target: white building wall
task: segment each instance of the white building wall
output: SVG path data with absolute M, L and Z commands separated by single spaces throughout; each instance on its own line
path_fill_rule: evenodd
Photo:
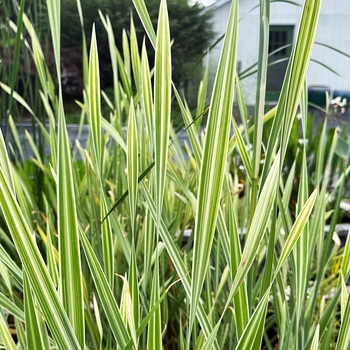
M 213 29 L 216 34 L 216 38 L 215 40 L 222 36 L 223 33 L 225 33 L 229 14 L 230 4 L 231 3 L 227 3 L 214 10 L 213 15 L 212 21 L 213 25 Z M 209 80 L 210 90 L 212 87 L 213 83 L 217 66 L 219 60 L 222 47 L 222 41 L 216 45 L 209 54 L 208 62 L 209 66 Z M 209 9 L 213 7 L 210 5 Z M 204 63 L 207 64 L 207 62 Z
M 316 36 L 316 41 L 336 48 L 350 54 L 350 0 L 335 0 L 333 1 L 324 1 L 322 6 L 318 29 Z M 338 90 L 345 90 L 350 91 L 350 58 L 320 45 L 315 45 L 312 54 L 312 59 L 319 61 L 337 71 L 341 76 L 336 75 L 314 61 L 310 63 L 308 74 L 308 85 L 325 85 L 330 87 L 331 91 Z M 239 15 L 238 52 L 237 63 L 240 73 L 258 61 L 259 37 L 259 21 L 260 9 L 255 7 L 259 5 L 259 0 L 240 0 Z M 295 25 L 294 38 L 296 37 L 302 10 L 302 6 L 297 6 L 286 3 L 271 3 L 270 25 Z M 208 8 L 214 8 L 213 23 L 218 38 L 225 32 L 230 8 L 231 1 L 219 1 Z M 256 92 L 256 74 L 241 81 L 247 105 L 254 105 Z M 210 54 L 209 60 L 210 74 L 210 82 L 213 83 L 222 45 L 222 41 Z
M 252 9 L 259 4 L 259 0 L 250 0 L 246 1 L 240 1 L 239 10 L 239 19 L 240 17 L 239 25 L 237 59 L 238 65 L 238 73 L 243 72 L 258 61 L 259 43 L 259 24 L 260 12 L 259 8 Z M 247 104 L 251 105 L 255 104 L 257 77 L 256 73 L 246 78 L 241 81 L 242 88 L 244 92 L 244 97 Z
M 350 0 L 335 0 L 333 1 L 323 1 L 316 39 L 316 41 L 328 45 L 345 52 L 350 55 Z M 309 67 L 308 78 L 308 85 L 314 85 L 320 84 L 330 86 L 332 92 L 337 89 L 350 91 L 350 58 L 340 54 L 335 51 L 319 45 L 315 45 L 313 51 L 312 58 L 316 59 L 339 73 L 342 76 L 338 76 L 318 64 L 311 62 Z
M 250 10 L 258 4 L 258 0 L 245 0 L 244 2 L 240 2 L 239 13 L 240 23 L 239 21 L 237 68 L 241 73 L 258 61 L 259 36 L 259 9 L 256 9 L 249 13 Z M 215 9 L 213 16 L 214 30 L 218 37 L 225 33 L 230 9 L 231 3 L 230 1 L 217 1 L 224 4 Z M 209 80 L 211 87 L 215 77 L 215 74 L 221 51 L 223 40 L 211 52 L 209 58 Z M 248 104 L 254 104 L 255 98 L 256 74 L 242 81 L 242 86 L 244 90 L 246 99 Z M 217 4 L 213 4 L 214 8 Z

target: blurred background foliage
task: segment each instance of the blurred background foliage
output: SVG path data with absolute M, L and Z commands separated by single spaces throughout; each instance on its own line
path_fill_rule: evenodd
M 187 0 L 169 0 L 168 5 L 172 42 L 172 55 L 173 81 L 180 90 L 187 94 L 190 81 L 197 80 L 195 84 L 200 80 L 202 72 L 202 58 L 214 38 L 211 20 L 211 12 L 203 10 L 203 6 L 197 3 L 190 5 Z M 101 74 L 101 88 L 108 90 L 112 86 L 111 65 L 107 36 L 102 24 L 98 11 L 110 17 L 118 50 L 123 54 L 122 39 L 124 29 L 129 35 L 130 21 L 132 16 L 140 46 L 145 37 L 151 67 L 153 66 L 154 56 L 154 50 L 148 40 L 142 25 L 133 7 L 132 0 L 81 0 L 87 46 L 90 45 L 91 30 L 94 22 L 96 27 Z M 62 54 L 62 76 L 67 79 L 63 84 L 65 97 L 73 99 L 81 97 L 83 85 L 81 34 L 79 18 L 76 1 L 70 0 L 62 0 L 61 4 L 62 18 L 61 22 L 62 32 L 61 36 Z M 48 54 L 47 59 L 49 68 L 53 66 L 52 48 L 48 41 L 49 32 L 46 2 L 41 0 L 25 0 L 25 13 L 34 25 L 36 32 Z M 0 54 L 4 59 L 4 64 L 12 65 L 13 58 L 15 33 L 8 27 L 7 17 L 16 23 L 16 15 L 17 11 L 15 2 L 11 0 L 2 0 L 0 4 L 1 25 Z M 156 28 L 160 0 L 147 0 L 146 4 L 153 24 Z M 32 64 L 24 59 L 22 52 L 19 69 L 26 71 L 31 76 L 32 84 L 35 73 L 31 68 Z M 28 78 L 28 74 L 24 74 L 23 86 Z M 3 72 L 9 69 L 4 67 Z

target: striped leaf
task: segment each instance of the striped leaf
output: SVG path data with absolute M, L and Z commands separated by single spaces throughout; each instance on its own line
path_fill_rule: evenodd
M 304 228 L 307 223 L 310 216 L 316 200 L 319 190 L 315 189 L 308 199 L 303 207 L 300 212 L 288 236 L 287 240 L 284 245 L 276 269 L 276 275 L 294 247 L 300 236 Z
M 58 135 L 57 186 L 58 233 L 59 237 L 59 260 L 60 282 L 60 291 L 63 303 L 75 331 L 81 347 L 83 347 L 85 340 L 84 311 L 82 285 L 80 252 L 77 219 L 76 199 L 75 195 L 73 173 L 70 155 L 70 147 L 63 111 L 63 105 L 60 107 Z
M 266 317 L 267 308 L 267 304 L 269 299 L 270 289 L 268 289 L 263 296 L 259 302 L 252 315 L 242 335 L 239 340 L 236 350 L 245 350 L 252 349 L 254 344 L 257 333 L 258 328 L 263 326 L 263 323 Z
M 234 84 L 236 65 L 237 28 L 238 24 L 238 1 L 233 1 L 231 7 L 226 35 L 215 81 L 210 106 L 207 129 L 200 172 L 194 241 L 192 272 L 190 327 L 193 325 L 208 265 L 214 234 L 225 170 L 232 110 L 232 106 L 234 94 Z
M 113 295 L 111 288 L 107 281 L 106 277 L 88 240 L 84 232 L 80 231 L 80 237 L 84 251 L 95 285 L 99 297 L 107 318 L 111 330 L 119 347 L 124 348 L 128 342 L 130 337 L 129 336 L 121 315 L 120 310 Z
M 235 288 L 242 282 L 249 270 L 257 253 L 265 232 L 275 199 L 278 183 L 280 163 L 279 153 L 272 166 L 267 180 L 261 191 L 251 224 L 246 238 L 245 245 L 237 272 L 237 273 L 234 277 L 233 287 Z
M 263 172 L 263 183 L 265 180 L 277 145 L 279 141 L 282 146 L 281 163 L 283 163 L 292 125 L 300 99 L 300 97 L 309 63 L 317 27 L 322 0 L 305 0 L 301 20 L 296 40 L 288 65 L 278 104 L 276 114 L 270 135 L 267 149 Z M 281 129 L 283 124 L 283 130 Z
M 59 0 L 47 0 L 47 4 L 49 20 L 51 36 L 54 49 L 54 53 L 56 70 L 57 78 L 58 76 L 59 86 L 61 86 L 61 78 L 60 80 L 61 74 L 60 46 L 61 26 L 61 15 L 60 17 L 61 1 Z M 60 90 L 61 92 L 61 87 Z
M 25 321 L 24 314 L 22 310 L 16 305 L 6 296 L 2 293 L 0 293 L 0 306 L 8 311 L 17 318 L 23 322 Z
M 142 102 L 143 110 L 145 114 L 146 118 L 146 124 L 148 133 L 148 137 L 150 141 L 150 153 L 153 154 L 154 150 L 153 151 L 154 143 L 154 136 L 153 129 L 154 131 L 153 109 L 154 111 L 153 104 L 154 106 L 153 99 L 151 81 L 151 76 L 149 64 L 146 50 L 145 41 L 143 41 L 141 57 L 141 72 L 142 82 L 141 80 L 142 86 Z
M 17 348 L 12 336 L 10 332 L 10 330 L 3 314 L 3 312 L 4 311 L 0 310 L 0 328 L 1 340 L 5 347 L 5 349 L 12 350 L 17 350 Z
M 136 120 L 133 100 L 131 100 L 129 111 L 128 131 L 127 144 L 128 148 L 127 155 L 127 168 L 128 180 L 129 202 L 129 206 L 131 219 L 133 238 L 134 238 L 135 223 L 136 217 L 137 192 L 138 182 L 138 146 L 137 135 Z
M 155 132 L 154 136 L 155 142 L 155 169 L 156 195 L 156 204 L 158 216 L 157 225 L 159 224 L 162 208 L 166 175 L 166 170 L 168 155 L 168 150 L 170 130 L 171 96 L 171 63 L 170 40 L 169 24 L 167 8 L 165 0 L 161 0 L 159 13 L 157 34 L 155 60 L 154 87 L 154 127 Z
M 153 47 L 156 47 L 156 36 L 153 25 L 146 7 L 144 0 L 133 0 L 134 5 L 136 9 L 144 27 L 148 36 Z
M 162 349 L 162 341 L 161 318 L 161 312 L 159 305 L 150 320 L 148 330 L 148 334 L 147 349 L 149 350 L 158 349 Z M 152 288 L 150 304 L 151 309 L 156 304 L 160 297 L 159 288 L 160 288 L 159 283 L 159 262 L 156 258 L 155 265 L 155 270 L 153 276 Z
M 348 232 L 344 250 L 344 252 L 341 267 L 342 273 L 345 278 L 349 278 L 348 277 L 350 273 L 350 232 Z
M 168 253 L 180 278 L 186 292 L 186 294 L 190 299 L 191 293 L 191 280 L 188 274 L 188 271 L 184 262 L 181 257 L 180 253 L 171 236 L 168 231 L 166 226 L 163 220 L 161 220 L 160 225 L 160 229 L 159 233 L 161 238 L 164 243 Z M 212 328 L 202 305 L 199 303 L 197 310 L 197 317 L 205 335 L 207 338 L 210 336 Z M 151 214 L 155 221 L 157 217 L 155 203 L 144 184 L 142 182 L 141 186 L 144 194 Z M 215 343 L 213 348 L 218 349 L 217 343 Z
M 318 324 L 311 344 L 310 350 L 315 350 L 319 349 L 319 328 L 320 328 Z
M 38 301 L 41 311 L 45 318 L 47 323 L 58 346 L 63 349 L 80 349 L 80 346 L 61 302 L 38 249 L 34 242 L 30 229 L 18 205 L 14 194 L 11 190 L 3 172 L 2 168 L 0 168 L 0 205 L 23 265 L 26 270 L 30 284 Z
M 24 296 L 25 314 L 25 318 L 27 345 L 27 349 L 34 349 L 34 348 L 39 350 L 44 349 L 41 338 L 40 333 L 38 321 L 38 317 L 41 317 L 40 315 L 38 316 L 35 307 L 35 301 L 33 298 L 30 288 L 29 281 L 25 276 L 24 281 Z
M 336 350 L 347 349 L 349 348 L 350 344 L 350 334 L 349 330 L 350 324 L 350 300 L 349 296 L 347 296 L 347 300 L 345 305 L 345 309 L 343 309 L 342 316 L 341 324 L 337 341 L 336 346 Z M 346 288 L 345 285 L 344 283 L 344 287 Z
M 89 62 L 89 102 L 90 120 L 90 124 L 92 136 L 94 153 L 96 158 L 97 165 L 99 170 L 101 166 L 101 112 L 100 89 L 99 64 L 97 46 L 96 34 L 94 25 L 92 31 L 92 36 L 90 49 Z

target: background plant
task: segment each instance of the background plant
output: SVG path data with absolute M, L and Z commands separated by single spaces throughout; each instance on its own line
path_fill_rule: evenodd
M 155 53 L 154 71 L 150 66 L 145 41 L 138 37 L 131 23 L 130 37 L 123 40 L 124 60 L 119 59 L 111 20 L 101 12 L 101 20 L 107 35 L 112 64 L 113 96 L 109 97 L 101 90 L 97 34 L 93 27 L 89 50 L 83 50 L 84 74 L 84 97 L 79 103 L 83 119 L 88 118 L 89 137 L 86 145 L 81 145 L 78 138 L 72 146 L 67 136 L 61 80 L 60 1 L 47 1 L 47 5 L 55 62 L 55 79 L 47 67 L 40 43 L 30 21 L 24 16 L 20 18 L 31 36 L 30 46 L 40 85 L 40 97 L 49 121 L 47 130 L 26 100 L 16 92 L 12 98 L 30 113 L 41 130 L 50 149 L 49 158 L 42 157 L 34 142 L 29 142 L 34 156 L 29 160 L 23 160 L 24 150 L 11 118 L 13 141 L 8 150 L 2 136 L 0 145 L 0 204 L 2 209 L 0 259 L 0 314 L 1 344 L 6 348 L 115 349 L 179 349 L 253 349 L 278 347 L 282 349 L 343 349 L 349 346 L 349 300 L 347 287 L 350 269 L 349 240 L 341 248 L 335 229 L 340 213 L 339 205 L 348 171 L 349 145 L 337 129 L 326 139 L 327 119 L 319 136 L 314 175 L 309 180 L 306 144 L 298 142 L 295 151 L 290 145 L 293 140 L 291 134 L 296 117 L 300 113 L 299 139 L 307 139 L 307 99 L 305 78 L 321 3 L 316 0 L 306 0 L 295 45 L 292 53 L 278 106 L 264 115 L 264 93 L 258 94 L 254 119 L 250 125 L 235 68 L 239 10 L 238 1 L 233 1 L 227 31 L 209 108 L 205 104 L 207 78 L 205 74 L 198 92 L 198 105 L 194 115 L 172 81 L 171 68 L 171 40 L 166 1 L 161 1 L 156 33 L 143 1 L 135 0 L 134 4 Z M 261 1 L 261 50 L 258 68 L 258 92 L 265 92 L 269 7 L 269 1 Z M 171 125 L 171 97 L 181 112 L 190 144 L 181 146 Z M 239 103 L 243 124 L 238 125 L 231 111 L 235 96 Z M 201 131 L 194 119 L 209 111 L 205 133 Z M 39 169 L 43 173 L 40 196 L 33 190 L 39 185 L 33 169 Z M 268 138 L 263 136 L 268 120 L 273 120 Z M 109 116 L 101 112 L 102 99 L 109 106 Z M 295 206 L 290 208 L 292 190 L 296 185 Z M 11 88 L 2 81 L 1 89 L 10 96 Z M 10 162 L 13 146 L 18 147 L 18 156 Z M 127 121 L 127 139 L 122 128 L 124 117 Z M 324 229 L 327 219 L 330 223 L 329 234 Z M 293 152 L 295 161 L 291 163 L 289 152 Z
M 190 82 L 198 84 L 201 74 L 201 60 L 212 40 L 214 34 L 212 30 L 211 13 L 205 10 L 197 3 L 190 6 L 187 0 L 173 0 L 168 2 L 169 18 L 171 31 L 172 47 L 173 80 L 190 98 L 191 104 L 195 105 L 195 92 L 188 88 Z M 101 85 L 109 94 L 113 83 L 110 73 L 111 65 L 108 41 L 98 11 L 108 16 L 113 24 L 115 42 L 122 57 L 130 53 L 123 51 L 123 36 L 129 36 L 130 19 L 133 18 L 136 32 L 139 39 L 139 49 L 141 49 L 142 38 L 146 37 L 150 67 L 154 66 L 154 51 L 151 47 L 143 27 L 133 7 L 132 1 L 122 1 L 118 0 L 106 1 L 82 0 L 81 9 L 84 20 L 84 31 L 89 46 L 92 26 L 95 22 L 98 43 L 101 81 Z M 73 109 L 72 102 L 77 98 L 81 99 L 81 92 L 83 85 L 81 61 L 83 48 L 81 39 L 80 22 L 76 1 L 61 1 L 62 20 L 61 51 L 63 90 L 66 105 Z M 52 46 L 48 37 L 49 27 L 46 2 L 41 0 L 23 1 L 24 11 L 32 22 L 46 54 L 47 63 L 52 73 L 54 64 L 52 54 Z M 2 2 L 0 12 L 3 22 L 3 41 L 9 48 L 9 52 L 4 53 L 4 63 L 11 65 L 5 69 L 10 70 L 15 49 L 13 32 L 8 26 L 6 18 L 16 22 L 17 9 L 13 2 L 7 0 Z M 28 64 L 32 67 L 30 56 L 25 59 L 22 48 L 20 52 L 19 72 L 26 75 L 17 81 L 22 85 L 28 85 L 24 92 L 35 95 L 36 88 L 30 90 L 36 75 L 34 69 L 29 69 Z M 147 1 L 147 6 L 154 28 L 156 28 L 160 0 Z M 2 80 L 7 81 L 4 75 Z

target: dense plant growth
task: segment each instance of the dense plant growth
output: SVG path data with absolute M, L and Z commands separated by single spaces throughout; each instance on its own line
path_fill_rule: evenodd
M 172 47 L 172 61 L 173 81 L 179 87 L 186 90 L 189 80 L 200 81 L 200 63 L 213 38 L 211 18 L 211 13 L 205 10 L 197 3 L 190 5 L 187 0 L 168 0 L 169 23 L 171 31 Z M 108 16 L 113 24 L 113 31 L 116 45 L 122 56 L 129 53 L 123 52 L 123 36 L 129 36 L 130 20 L 133 19 L 135 30 L 139 39 L 139 48 L 141 48 L 142 40 L 145 39 L 149 61 L 152 67 L 154 62 L 154 51 L 148 39 L 145 31 L 133 6 L 132 0 L 109 0 L 105 1 L 87 0 L 80 1 L 81 9 L 84 20 L 83 24 L 88 46 L 90 42 L 92 25 L 95 24 L 98 43 L 101 83 L 101 87 L 105 89 L 112 86 L 113 82 L 110 72 L 112 68 L 111 64 L 108 40 L 99 15 L 99 11 Z M 61 58 L 63 86 L 63 90 L 66 99 L 73 98 L 81 98 L 81 94 L 83 78 L 83 70 L 81 64 L 81 55 L 82 45 L 79 13 L 76 1 L 61 0 L 61 24 L 63 29 L 61 33 Z M 52 47 L 49 40 L 49 25 L 46 2 L 42 0 L 25 0 L 25 12 L 32 22 L 43 47 L 49 68 L 53 67 Z M 13 51 L 13 43 L 5 34 L 5 30 L 8 26 L 6 21 L 7 17 L 16 23 L 16 8 L 11 0 L 4 0 L 0 5 L 0 14 L 3 22 L 2 39 L 3 43 L 10 42 Z M 156 28 L 160 0 L 149 0 L 146 4 L 154 28 Z M 24 58 L 25 54 L 21 52 L 20 70 L 29 71 Z M 0 49 L 6 63 L 12 63 L 13 52 L 8 56 Z M 36 71 L 29 69 L 32 81 Z
M 203 55 L 208 48 L 213 38 L 211 18 L 211 13 L 203 10 L 201 6 L 197 4 L 190 6 L 187 0 L 172 0 L 167 2 L 172 43 L 172 74 L 174 83 L 178 86 L 184 86 L 193 75 L 193 70 L 198 67 Z M 136 33 L 139 40 L 140 49 L 143 38 L 147 38 L 146 33 L 138 17 L 131 0 L 110 0 L 104 1 L 82 0 L 81 3 L 88 40 L 90 37 L 92 24 L 96 23 L 96 34 L 99 45 L 99 58 L 102 66 L 110 69 L 110 57 L 108 47 L 108 40 L 103 30 L 103 26 L 98 13 L 99 9 L 104 15 L 108 15 L 113 25 L 113 29 L 116 46 L 122 52 L 122 36 L 129 32 L 131 15 L 133 17 Z M 62 0 L 62 24 L 65 28 L 61 38 L 63 47 L 81 47 L 81 33 L 75 29 L 80 25 L 75 1 Z M 150 0 L 145 3 L 154 28 L 156 28 L 160 0 Z M 151 48 L 150 42 L 146 39 L 148 56 L 152 67 L 154 60 L 154 52 Z M 102 81 L 103 86 L 109 86 L 112 81 L 108 81 L 109 75 L 103 68 L 103 76 L 106 81 Z M 122 34 L 124 29 L 126 33 Z
M 261 29 L 256 109 L 253 121 L 249 121 L 236 69 L 239 2 L 233 1 L 210 104 L 206 104 L 207 72 L 199 86 L 197 110 L 193 115 L 172 80 L 171 41 L 166 0 L 161 1 L 156 33 L 143 0 L 134 0 L 134 5 L 154 50 L 154 69 L 150 65 L 145 41 L 137 37 L 135 27 L 131 24 L 129 38 L 123 37 L 123 56 L 117 49 L 111 20 L 100 13 L 110 53 L 114 95 L 110 98 L 101 90 L 97 34 L 93 26 L 89 53 L 83 49 L 84 68 L 84 97 L 79 103 L 82 119 L 88 121 L 89 135 L 86 145 L 77 140 L 71 145 L 67 132 L 61 82 L 60 1 L 47 0 L 47 8 L 55 60 L 56 78 L 52 77 L 32 24 L 22 12 L 17 22 L 24 25 L 31 38 L 29 48 L 34 60 L 40 86 L 38 93 L 44 107 L 43 116 L 38 116 L 30 104 L 3 80 L 0 85 L 12 102 L 23 106 L 32 117 L 50 149 L 50 156 L 43 156 L 28 133 L 27 137 L 33 155 L 30 160 L 24 157 L 25 150 L 11 116 L 8 121 L 12 134 L 11 144 L 7 148 L 2 134 L 0 138 L 0 204 L 1 208 L 0 285 L 0 344 L 7 349 L 265 349 L 347 349 L 349 345 L 350 302 L 347 288 L 350 270 L 350 243 L 341 246 L 336 230 L 349 164 L 349 147 L 345 135 L 336 130 L 327 135 L 327 120 L 319 131 L 315 148 L 308 149 L 306 74 L 318 21 L 321 0 L 306 0 L 278 105 L 265 114 L 265 84 L 268 44 L 268 24 L 270 1 L 260 1 Z M 176 104 L 181 112 L 189 142 L 182 147 L 171 124 L 172 104 Z M 232 108 L 235 98 L 239 106 L 243 125 L 238 125 Z M 200 129 L 196 118 L 206 118 L 206 130 Z M 109 107 L 109 115 L 101 113 L 102 98 Z M 123 126 L 124 118 L 127 126 L 125 138 Z M 48 119 L 48 128 L 40 121 Z

